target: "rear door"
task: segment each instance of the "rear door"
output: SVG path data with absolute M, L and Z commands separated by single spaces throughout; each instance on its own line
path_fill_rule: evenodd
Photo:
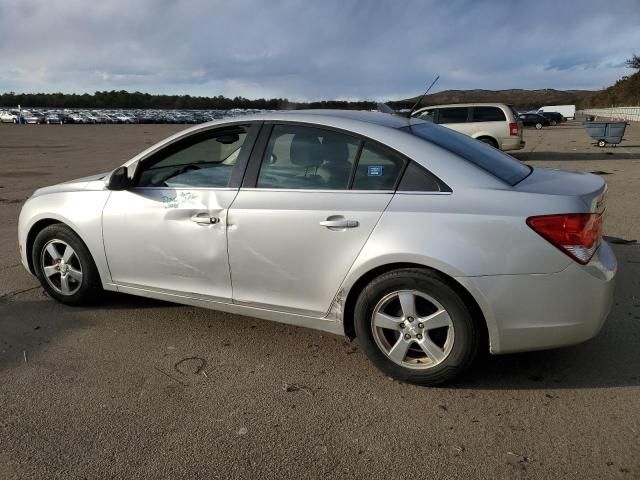
M 369 141 L 337 131 L 295 124 L 276 124 L 263 128 L 250 162 L 243 186 L 229 211 L 228 221 L 229 258 L 235 303 L 315 316 L 325 316 L 341 283 L 392 197 L 399 178 L 405 166 L 404 159 Z

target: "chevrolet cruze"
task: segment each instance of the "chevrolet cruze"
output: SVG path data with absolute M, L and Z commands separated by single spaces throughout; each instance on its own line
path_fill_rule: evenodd
M 482 349 L 496 354 L 550 348 L 582 342 L 598 333 L 611 307 L 617 263 L 609 245 L 601 238 L 607 186 L 598 175 L 528 167 L 491 146 L 432 123 L 381 113 L 334 111 L 305 111 L 256 115 L 211 122 L 181 132 L 146 150 L 112 172 L 40 189 L 23 205 L 19 223 L 19 246 L 24 266 L 37 277 L 52 298 L 73 306 L 92 301 L 105 289 L 257 317 L 356 337 L 372 362 L 385 373 L 403 381 L 429 385 L 446 382 L 467 368 Z

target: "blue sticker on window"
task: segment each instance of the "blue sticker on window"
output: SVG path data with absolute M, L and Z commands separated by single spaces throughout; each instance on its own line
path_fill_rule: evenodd
M 381 166 L 368 166 L 367 175 L 370 176 L 382 176 L 383 171 L 383 167 Z

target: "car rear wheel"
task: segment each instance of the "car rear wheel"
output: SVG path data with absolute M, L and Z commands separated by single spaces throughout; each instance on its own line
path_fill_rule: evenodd
M 543 127 L 542 123 L 539 123 L 539 122 L 535 124 L 535 128 L 539 130 L 542 129 L 542 125 Z
M 550 122 L 551 127 L 552 126 L 556 126 L 557 125 L 557 121 L 552 119 Z
M 32 260 L 36 274 L 41 284 L 50 296 L 63 303 L 71 305 L 79 305 L 88 304 L 95 301 L 102 289 L 98 272 L 94 262 L 86 246 L 78 236 L 69 228 L 61 224 L 53 224 L 40 231 L 36 237 L 32 252 Z
M 436 272 L 418 269 L 401 269 L 384 274 L 368 284 L 358 298 L 355 309 L 355 331 L 363 349 L 371 361 L 386 374 L 398 380 L 423 385 L 436 385 L 453 379 L 469 367 L 477 354 L 480 342 L 480 331 L 462 297 Z
M 606 141 L 603 139 L 602 139 L 598 141 L 598 146 L 602 148 L 604 148 L 606 145 Z

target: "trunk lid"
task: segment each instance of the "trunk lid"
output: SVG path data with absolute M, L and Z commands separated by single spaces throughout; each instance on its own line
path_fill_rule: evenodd
M 573 172 L 555 169 L 535 167 L 528 176 L 514 187 L 518 191 L 551 195 L 579 197 L 583 201 L 589 212 L 596 213 L 604 213 L 605 207 L 607 186 L 605 181 L 600 176 L 584 172 Z

